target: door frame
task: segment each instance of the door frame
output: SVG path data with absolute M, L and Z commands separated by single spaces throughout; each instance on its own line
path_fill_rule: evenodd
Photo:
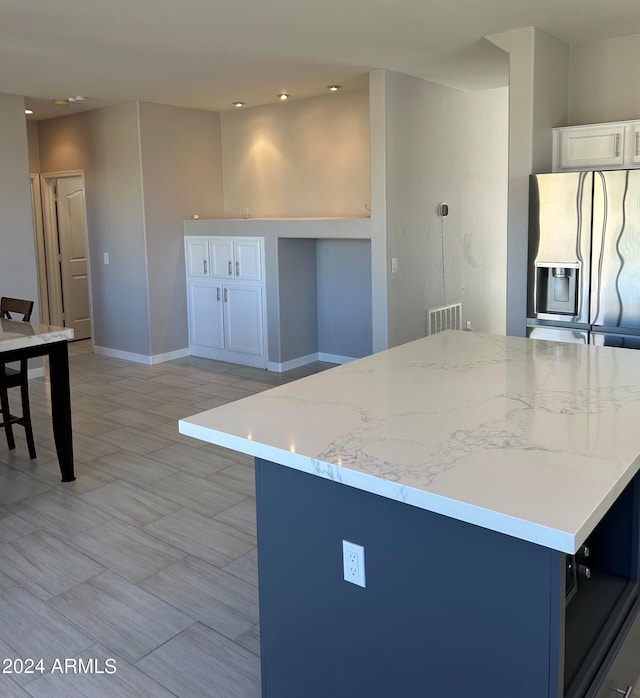
M 84 220 L 85 242 L 87 261 L 87 281 L 90 312 L 91 346 L 94 347 L 94 320 L 92 296 L 91 271 L 91 258 L 88 232 L 85 179 L 84 170 L 70 170 L 68 171 L 41 173 L 39 177 L 42 206 L 42 239 L 44 258 L 44 271 L 39 268 L 39 281 L 43 276 L 46 280 L 45 291 L 47 300 L 46 307 L 48 311 L 48 322 L 54 325 L 63 326 L 62 300 L 58 242 L 58 225 L 54 187 L 55 180 L 72 177 L 80 177 L 84 201 Z M 41 254 L 36 254 L 39 266 Z
M 45 248 L 40 177 L 38 173 L 30 173 L 34 237 L 36 260 L 38 287 L 39 314 L 40 322 L 44 324 L 50 324 L 46 261 L 45 254 Z

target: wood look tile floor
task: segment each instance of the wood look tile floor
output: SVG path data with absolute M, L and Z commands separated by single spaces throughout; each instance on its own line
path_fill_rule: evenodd
M 173 695 L 185 698 L 254 698 L 260 695 L 260 672 L 255 508 L 252 459 L 178 434 L 178 419 L 330 367 L 320 362 L 282 375 L 191 357 L 151 367 L 91 354 L 89 341 L 70 344 L 70 355 L 76 482 L 61 484 L 51 430 L 49 392 L 45 377 L 29 382 L 38 459 L 29 461 L 22 427 L 15 428 L 17 449 L 10 452 L 0 434 L 0 662 L 0 672 L 13 668 L 15 673 L 0 673 L 0 697 L 154 698 Z M 28 660 L 43 661 L 28 668 Z

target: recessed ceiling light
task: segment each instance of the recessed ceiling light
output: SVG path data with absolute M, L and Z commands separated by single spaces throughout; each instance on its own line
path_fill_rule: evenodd
M 232 103 L 234 107 L 239 108 L 243 107 L 245 104 L 245 102 L 239 101 L 235 101 Z
M 31 115 L 35 112 L 33 110 L 29 109 L 25 109 L 24 111 L 25 115 Z
M 87 100 L 87 98 L 81 95 L 76 95 L 78 96 L 70 97 L 68 98 L 68 102 L 82 102 Z
M 329 85 L 328 88 L 331 91 L 335 92 L 339 90 L 343 86 L 339 85 L 335 84 L 336 85 Z
M 286 101 L 288 98 L 289 100 L 290 95 L 286 93 L 282 93 L 277 95 L 277 97 L 282 101 Z

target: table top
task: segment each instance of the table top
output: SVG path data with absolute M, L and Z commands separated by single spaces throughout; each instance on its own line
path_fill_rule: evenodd
M 43 324 L 36 324 L 14 320 L 0 319 L 0 352 L 9 351 L 62 341 L 72 340 L 74 336 L 73 329 Z
M 382 352 L 182 420 L 181 433 L 564 552 L 575 552 L 640 468 L 640 351 L 460 332 L 445 332 Z

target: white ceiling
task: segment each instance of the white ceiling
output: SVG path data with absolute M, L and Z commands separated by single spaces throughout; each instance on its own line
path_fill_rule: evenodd
M 519 27 L 536 26 L 571 45 L 607 38 L 640 33 L 640 4 L 634 0 L 423 0 L 179 0 L 0 0 L 0 92 L 33 98 L 40 117 L 65 114 L 79 107 L 51 107 L 50 99 L 80 95 L 92 98 L 85 107 L 138 99 L 152 102 L 216 110 L 230 110 L 233 100 L 243 100 L 248 107 L 277 101 L 276 94 L 285 91 L 294 99 L 325 93 L 328 84 L 339 83 L 347 89 L 367 84 L 363 77 L 370 69 L 382 67 L 470 91 L 507 84 L 507 56 L 482 37 Z

